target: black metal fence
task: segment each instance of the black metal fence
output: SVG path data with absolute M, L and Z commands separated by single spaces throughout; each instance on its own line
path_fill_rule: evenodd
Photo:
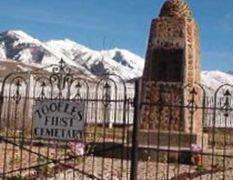
M 59 65 L 55 65 L 29 72 L 14 72 L 5 77 L 2 86 L 0 101 L 0 178 L 5 179 L 116 179 L 168 179 L 173 180 L 198 179 L 232 179 L 233 169 L 233 142 L 232 137 L 233 107 L 233 85 L 223 85 L 214 92 L 209 93 L 199 84 L 183 86 L 179 86 L 169 83 L 147 83 L 136 80 L 134 93 L 130 88 L 135 86 L 128 85 L 121 77 L 114 75 L 107 75 L 97 80 L 80 76 L 80 72 L 76 73 L 72 68 L 66 66 L 62 60 Z M 65 102 L 82 107 L 80 114 L 84 122 L 82 130 L 76 129 L 71 119 L 67 122 L 67 118 L 58 113 L 57 117 L 44 119 L 45 124 L 51 124 L 46 128 L 34 129 L 41 122 L 36 121 L 36 106 L 43 107 L 41 113 L 55 112 Z M 53 102 L 49 110 L 42 103 Z M 64 105 L 62 110 L 68 112 L 69 107 Z M 73 113 L 78 113 L 74 108 Z M 70 128 L 65 127 L 70 123 Z
M 232 137 L 233 133 L 231 123 L 233 120 L 233 85 L 227 84 L 220 86 L 216 91 L 211 93 L 199 84 L 196 84 L 184 86 L 176 83 L 146 82 L 142 81 L 136 91 L 136 96 L 138 101 L 135 105 L 137 117 L 134 123 L 133 141 L 132 164 L 131 170 L 133 175 L 132 179 L 164 179 L 175 180 L 198 179 L 232 179 L 233 171 L 233 164 Z
M 128 130 L 132 124 L 132 120 L 129 119 L 132 112 L 132 99 L 127 97 L 127 91 L 125 82 L 119 76 L 113 75 L 104 76 L 98 80 L 82 78 L 69 67 L 67 67 L 62 60 L 59 65 L 50 66 L 39 70 L 28 72 L 15 72 L 5 77 L 2 85 L 0 111 L 0 176 L 3 179 L 18 179 L 22 178 L 29 179 L 48 179 L 52 178 L 63 179 L 128 179 L 130 164 L 127 136 L 128 138 Z M 69 127 L 74 131 L 68 131 L 66 127 L 67 123 L 75 123 L 62 118 L 61 114 L 57 114 L 57 117 L 50 117 L 45 120 L 45 124 L 49 125 L 46 129 L 34 127 L 41 123 L 35 121 L 36 115 L 46 113 L 52 116 L 50 112 L 55 111 L 63 106 L 62 102 L 77 104 L 82 104 L 83 110 L 81 115 L 83 119 L 84 123 L 83 131 L 76 132 L 75 128 Z M 63 107 L 63 111 L 72 111 L 76 113 L 75 109 L 69 109 L 68 105 Z M 41 112 L 36 112 L 34 108 L 38 106 L 42 106 Z M 53 103 L 48 109 L 45 102 L 51 102 Z M 59 129 L 62 125 L 65 129 Z

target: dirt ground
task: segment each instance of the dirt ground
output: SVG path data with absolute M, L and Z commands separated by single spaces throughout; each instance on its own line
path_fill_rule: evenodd
M 70 151 L 65 148 L 54 148 L 57 146 L 51 147 L 43 147 L 26 145 L 22 146 L 26 149 L 20 149 L 19 147 L 8 144 L 2 143 L 0 145 L 0 173 L 6 173 L 7 177 L 15 177 L 12 179 L 17 180 L 23 177 L 27 179 L 46 179 L 71 180 L 75 179 L 79 180 L 82 179 L 86 180 L 91 179 L 101 179 L 107 180 L 111 179 L 116 180 L 127 180 L 130 176 L 130 161 L 117 159 L 97 157 L 91 155 L 60 162 L 55 164 L 51 160 L 56 159 L 61 159 L 70 157 Z M 228 180 L 232 180 L 233 174 L 233 169 L 228 169 L 224 174 L 221 170 L 221 167 L 216 164 L 215 171 L 210 172 L 211 168 L 205 168 L 188 165 L 182 165 L 175 163 L 157 162 L 148 160 L 149 161 L 139 161 L 138 168 L 138 180 L 149 180 L 153 179 L 164 180 L 184 180 L 189 179 L 200 180 L 198 179 L 207 180 L 211 179 L 218 180 L 223 179 Z M 229 162 L 226 162 L 226 166 L 230 167 Z M 50 158 L 50 160 L 42 157 L 44 156 Z M 20 173 L 19 169 L 23 169 Z M 34 168 L 27 169 L 34 166 Z M 42 156 L 38 156 L 40 153 Z

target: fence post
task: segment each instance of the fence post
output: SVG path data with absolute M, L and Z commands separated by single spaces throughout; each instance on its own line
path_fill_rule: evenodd
M 135 89 L 134 106 L 133 128 L 132 137 L 132 141 L 131 158 L 131 167 L 130 180 L 137 180 L 137 175 L 138 157 L 138 137 L 139 125 L 140 113 L 140 109 L 141 103 L 140 102 L 141 96 L 140 98 L 141 92 L 141 81 L 139 78 L 135 83 Z
M 3 98 L 3 93 L 1 90 L 0 95 L 0 144 L 2 141 L 2 137 L 1 133 L 2 129 L 2 110 L 3 104 L 3 100 L 4 96 Z

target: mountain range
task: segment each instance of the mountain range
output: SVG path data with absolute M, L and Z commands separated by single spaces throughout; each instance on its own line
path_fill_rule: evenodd
M 126 50 L 117 49 L 98 51 L 93 50 L 86 47 L 68 39 L 62 40 L 53 40 L 45 42 L 42 42 L 35 38 L 29 35 L 22 31 L 8 31 L 0 33 L 0 59 L 9 59 L 13 60 L 27 64 L 38 66 L 43 66 L 51 64 L 57 64 L 61 58 L 69 65 L 74 67 L 84 74 L 90 76 L 97 76 L 102 75 L 108 73 L 112 73 L 121 75 L 125 79 L 132 79 L 141 76 L 144 62 L 142 58 Z
M 75 68 L 82 75 L 94 78 L 107 73 L 116 74 L 120 75 L 123 79 L 128 80 L 136 78 L 142 75 L 144 64 L 144 59 L 128 50 L 116 48 L 108 50 L 101 50 L 99 51 L 91 49 L 76 42 L 68 39 L 60 40 L 52 40 L 45 42 L 43 42 L 35 38 L 20 30 L 11 30 L 0 33 L 0 62 L 13 62 L 18 63 L 17 67 L 24 68 L 41 67 L 52 64 L 57 64 L 61 58 L 69 65 Z M 232 69 L 227 73 L 215 70 L 217 71 L 202 71 L 202 80 L 203 84 L 212 89 L 216 88 L 222 84 L 225 83 L 233 84 L 233 80 Z M 9 71 L 1 65 L 0 72 L 4 70 Z

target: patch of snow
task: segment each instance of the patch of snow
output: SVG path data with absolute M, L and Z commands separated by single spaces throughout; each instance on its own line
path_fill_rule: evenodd
M 15 59 L 16 59 L 24 63 L 28 63 L 28 64 L 32 63 L 32 58 L 33 60 L 32 54 L 30 50 L 31 49 L 24 49 L 18 53 L 15 57 Z
M 1 44 L 0 42 L 0 59 L 6 59 L 6 55 L 5 44 L 3 41 Z
M 17 41 L 14 42 L 14 46 L 16 46 L 22 44 L 28 43 L 41 44 L 40 41 L 36 39 L 31 36 L 20 30 L 10 30 L 12 31 L 7 31 L 7 35 L 12 36 L 18 39 L 17 40 Z
M 215 70 L 217 71 L 203 71 L 202 74 L 201 79 L 202 77 L 202 83 L 206 86 L 213 90 L 215 90 L 220 86 L 224 84 L 232 84 L 233 86 L 233 75 L 219 71 Z

